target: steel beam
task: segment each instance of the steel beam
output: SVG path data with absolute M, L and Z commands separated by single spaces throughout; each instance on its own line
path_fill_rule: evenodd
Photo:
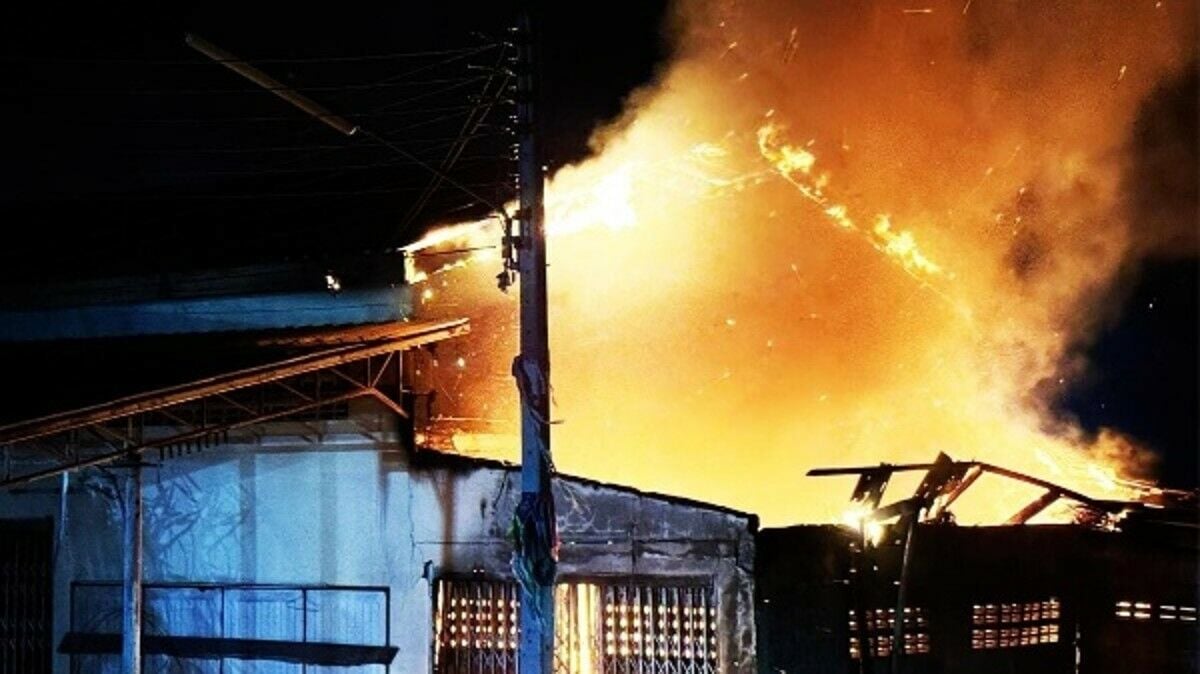
M 139 454 L 147 450 L 160 448 L 200 439 L 207 436 L 258 424 L 311 410 L 326 405 L 350 400 L 356 398 L 374 395 L 372 389 L 361 388 L 336 396 L 268 413 L 260 414 L 233 422 L 197 429 L 141 443 L 128 448 L 90 457 L 71 463 L 65 463 L 47 469 L 9 478 L 0 483 L 0 489 L 25 484 L 56 475 L 62 472 L 97 466 L 115 461 L 129 454 Z
M 101 404 L 0 427 L 0 443 L 7 444 L 29 440 L 144 412 L 152 411 L 213 395 L 273 382 L 297 375 L 330 368 L 338 365 L 465 334 L 469 331 L 467 319 L 438 323 L 409 325 L 402 336 L 398 335 L 379 343 L 335 348 L 162 389 L 123 398 Z

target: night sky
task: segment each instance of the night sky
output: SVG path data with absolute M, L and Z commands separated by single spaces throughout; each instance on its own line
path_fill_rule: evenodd
M 108 273 L 129 266 L 163 269 L 337 251 L 376 249 L 407 243 L 439 219 L 484 213 L 487 209 L 452 190 L 440 190 L 418 216 L 396 229 L 429 175 L 366 138 L 344 138 L 185 46 L 184 35 L 190 31 L 260 66 L 272 76 L 307 93 L 318 102 L 434 164 L 443 159 L 500 54 L 493 46 L 503 40 L 515 14 L 508 3 L 426 3 L 385 6 L 362 12 L 291 6 L 284 10 L 163 3 L 143 9 L 87 7 L 74 9 L 66 22 L 53 7 L 6 5 L 0 12 L 0 112 L 7 120 L 8 142 L 1 164 L 0 198 L 9 220 L 24 222 L 28 240 L 0 251 L 0 278 L 24 277 L 45 265 L 35 252 L 54 249 L 60 274 Z M 586 157 L 588 136 L 596 123 L 617 116 L 629 91 L 649 81 L 665 53 L 656 3 L 631 2 L 586 16 L 550 3 L 542 13 L 545 157 L 551 168 Z M 511 197 L 510 165 L 496 159 L 509 154 L 503 123 L 512 106 L 500 103 L 472 139 L 451 174 L 496 202 Z M 445 51 L 435 55 L 342 61 L 338 58 Z
M 416 218 L 397 231 L 396 215 L 411 206 L 412 193 L 388 189 L 426 178 L 378 147 L 356 146 L 187 49 L 182 36 L 190 30 L 246 59 L 307 59 L 470 48 L 494 42 L 512 19 L 507 3 L 398 3 L 365 9 L 296 4 L 275 10 L 160 3 L 136 11 L 107 4 L 61 9 L 10 2 L 0 12 L 0 113 L 5 117 L 6 150 L 0 158 L 0 207 L 10 238 L 0 256 L 0 281 L 100 275 L 329 253 L 335 249 L 364 250 L 400 245 L 448 213 L 480 212 L 481 206 L 442 190 Z M 1124 272 L 1118 285 L 1096 300 L 1106 318 L 1094 341 L 1077 347 L 1089 364 L 1086 373 L 1061 401 L 1059 413 L 1078 418 L 1086 428 L 1114 427 L 1151 446 L 1162 458 L 1160 477 L 1172 487 L 1197 487 L 1198 288 L 1200 284 L 1194 242 L 1182 241 L 1172 256 L 1155 255 Z M 545 157 L 552 168 L 586 157 L 588 136 L 595 125 L 617 116 L 628 93 L 650 82 L 669 54 L 661 23 L 664 2 L 637 1 L 601 4 L 548 3 L 541 14 Z M 379 86 L 397 78 L 448 84 L 480 75 L 465 64 L 485 65 L 496 54 L 482 51 L 471 58 L 404 75 L 438 58 L 278 63 L 262 67 L 343 114 L 403 143 L 457 131 L 462 118 L 435 119 L 470 102 L 474 86 L 451 90 L 406 107 L 401 102 L 414 88 Z M 1131 137 L 1135 159 L 1128 186 L 1141 227 L 1157 227 L 1155 220 L 1187 218 L 1197 227 L 1197 80 L 1165 83 Z M 481 161 L 461 164 L 453 175 L 507 193 L 492 157 L 503 153 L 503 139 L 497 134 L 470 146 Z M 1138 203 L 1140 187 L 1153 184 L 1154 203 Z M 239 148 L 279 148 L 288 145 L 316 148 L 232 153 Z

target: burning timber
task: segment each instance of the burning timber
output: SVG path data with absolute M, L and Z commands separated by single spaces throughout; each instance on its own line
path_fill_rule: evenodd
M 858 479 L 843 524 L 765 529 L 758 537 L 756 578 L 760 667 L 772 672 L 1122 672 L 1197 672 L 1197 569 L 1198 522 L 1195 493 L 1159 492 L 1144 501 L 1099 501 L 1039 478 L 978 462 L 957 462 L 942 454 L 932 463 L 813 470 L 810 476 L 857 475 Z M 955 526 L 951 507 L 984 473 L 1038 485 L 1046 494 L 1026 505 L 1014 504 L 1014 513 L 1004 526 Z M 925 475 L 912 496 L 881 506 L 883 493 L 894 474 L 924 470 Z M 1059 499 L 1071 500 L 1077 518 L 1074 524 L 1026 526 L 1030 519 Z

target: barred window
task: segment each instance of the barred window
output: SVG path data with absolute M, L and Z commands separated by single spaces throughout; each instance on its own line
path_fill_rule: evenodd
M 518 638 L 518 594 L 516 586 L 510 583 L 478 581 L 442 581 L 438 583 L 434 621 L 436 638 L 435 657 L 435 671 L 441 673 L 516 672 L 516 653 Z
M 1061 604 L 1057 598 L 1052 597 L 1046 600 L 1020 603 L 977 604 L 972 607 L 972 622 L 971 643 L 972 649 L 979 650 L 1020 647 L 1058 643 L 1060 638 Z
M 856 611 L 850 609 L 848 624 L 850 636 L 849 641 L 849 650 L 851 658 L 858 659 L 862 657 L 861 633 L 866 631 L 870 657 L 881 658 L 890 656 L 894 646 L 894 633 L 896 618 L 895 608 L 881 609 L 868 609 L 864 611 L 865 623 L 860 630 Z M 931 643 L 928 622 L 925 609 L 921 607 L 904 607 L 903 634 L 904 654 L 909 655 L 928 654 L 931 650 Z
M 556 589 L 556 674 L 600 674 L 634 672 L 653 674 L 693 673 L 714 674 L 718 668 L 717 612 L 711 587 L 698 585 L 589 583 L 561 583 Z M 439 579 L 434 621 L 436 636 L 434 671 L 440 674 L 515 673 L 519 635 L 518 628 L 519 591 L 514 583 L 501 581 Z

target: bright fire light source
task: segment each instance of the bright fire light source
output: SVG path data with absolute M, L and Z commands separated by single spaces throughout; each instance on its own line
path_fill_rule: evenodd
M 842 514 L 841 523 L 845 526 L 855 531 L 860 532 L 869 545 L 876 546 L 881 542 L 885 531 L 885 525 L 881 522 L 870 517 L 871 509 L 860 503 L 855 503 Z
M 1138 224 L 1122 188 L 1133 126 L 1144 98 L 1195 58 L 1197 37 L 1188 2 L 1150 10 L 1139 3 L 976 3 L 964 14 L 959 3 L 930 2 L 931 11 L 897 26 L 898 3 L 696 2 L 679 3 L 675 55 L 655 85 L 631 96 L 624 116 L 594 134 L 594 157 L 554 173 L 547 187 L 547 205 L 555 463 L 560 470 L 757 511 L 766 524 L 836 520 L 851 483 L 803 476 L 813 466 L 928 461 L 940 451 L 1036 474 L 1100 498 L 1130 498 L 1139 492 L 1129 479 L 1151 473 L 1151 455 L 1111 429 L 1092 434 L 1054 412 L 1054 401 L 1086 368 L 1077 355 L 1105 317 L 1095 303 L 1126 267 L 1155 249 L 1154 233 Z M 471 368 L 453 370 L 454 386 L 439 386 L 437 436 L 460 450 L 517 458 L 516 396 L 510 366 L 516 347 L 515 297 L 497 292 L 499 226 L 487 220 L 447 225 L 407 248 L 415 256 L 408 277 L 419 291 L 437 281 L 437 295 L 418 310 L 423 315 L 469 316 L 474 328 L 460 347 Z M 962 523 L 1003 521 L 1041 490 L 985 477 L 954 506 Z M 1115 69 L 1128 64 L 1119 88 L 1112 86 Z M 465 249 L 469 255 L 419 255 Z

